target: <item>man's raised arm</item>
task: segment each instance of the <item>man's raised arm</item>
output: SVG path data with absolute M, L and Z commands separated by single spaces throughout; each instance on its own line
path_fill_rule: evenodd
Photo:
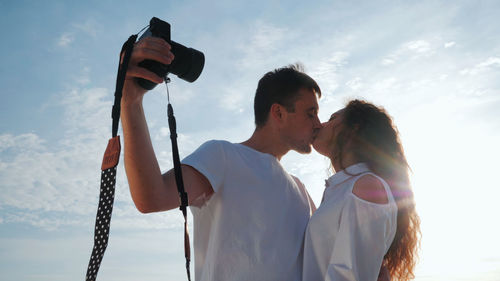
M 169 65 L 175 57 L 170 51 L 170 45 L 161 38 L 147 37 L 136 43 L 130 60 L 124 85 L 121 106 L 121 116 L 124 139 L 124 152 L 125 168 L 133 201 L 139 211 L 144 213 L 162 211 L 175 208 L 181 205 L 175 182 L 173 170 L 162 175 L 157 159 L 154 152 L 142 104 L 143 98 L 146 91 L 134 81 L 136 77 L 146 79 L 156 83 L 162 83 L 163 79 L 147 69 L 138 66 L 138 63 L 146 59 L 150 59 Z M 182 170 L 185 188 L 188 195 L 190 205 L 197 198 L 204 194 L 212 194 L 213 190 L 208 181 L 204 176 L 191 167 L 183 165 Z

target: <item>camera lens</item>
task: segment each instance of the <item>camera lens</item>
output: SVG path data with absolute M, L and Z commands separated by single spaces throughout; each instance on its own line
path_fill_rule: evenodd
M 194 82 L 200 75 L 203 69 L 205 60 L 203 53 L 199 51 L 192 48 L 188 48 L 178 43 L 171 41 L 171 50 L 175 57 L 167 71 L 176 75 L 180 78 L 186 81 L 190 82 Z

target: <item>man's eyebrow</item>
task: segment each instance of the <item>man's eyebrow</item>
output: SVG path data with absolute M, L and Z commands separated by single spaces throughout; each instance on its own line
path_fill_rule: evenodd
M 309 111 L 316 111 L 316 112 L 320 109 L 318 107 L 314 106 L 311 107 L 306 110 Z

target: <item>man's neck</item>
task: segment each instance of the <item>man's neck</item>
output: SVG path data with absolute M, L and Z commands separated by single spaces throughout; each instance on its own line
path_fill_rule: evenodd
M 279 160 L 290 150 L 286 146 L 275 132 L 271 128 L 267 127 L 263 127 L 255 130 L 251 137 L 247 140 L 241 143 L 260 152 L 265 153 L 271 154 Z

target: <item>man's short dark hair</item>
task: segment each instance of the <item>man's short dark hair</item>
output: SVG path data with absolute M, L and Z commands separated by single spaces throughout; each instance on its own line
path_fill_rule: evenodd
M 302 65 L 299 64 L 289 65 L 289 66 L 276 69 L 265 74 L 259 81 L 254 100 L 254 110 L 256 127 L 259 128 L 265 125 L 267 121 L 271 106 L 275 103 L 277 103 L 284 106 L 289 113 L 295 111 L 294 104 L 299 97 L 299 90 L 304 89 L 310 90 L 321 98 L 321 91 L 318 85 L 311 77 L 304 73 Z

